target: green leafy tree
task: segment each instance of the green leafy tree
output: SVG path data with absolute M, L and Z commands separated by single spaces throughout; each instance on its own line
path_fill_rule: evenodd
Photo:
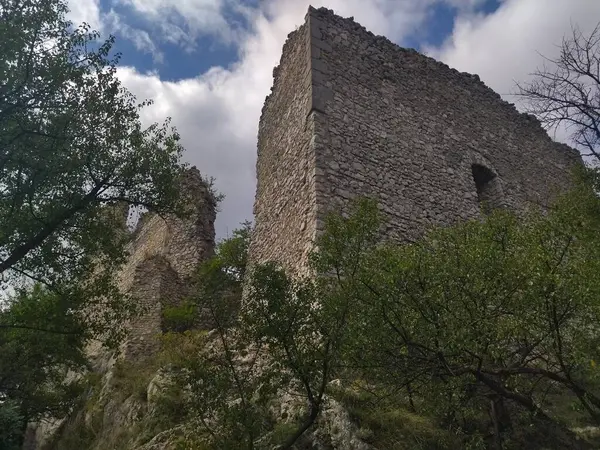
M 364 271 L 368 253 L 377 240 L 377 208 L 367 201 L 363 201 L 353 216 L 347 219 L 331 214 L 326 221 L 325 233 L 317 239 L 316 246 L 317 250 L 311 254 L 309 267 L 312 275 L 303 278 L 289 275 L 272 263 L 254 266 L 248 282 L 248 297 L 243 304 L 243 319 L 245 328 L 267 347 L 277 373 L 283 375 L 280 386 L 289 386 L 295 396 L 299 396 L 305 411 L 298 419 L 280 446 L 284 449 L 290 449 L 315 423 L 322 411 L 330 388 L 330 382 L 341 373 L 342 353 L 348 339 L 349 324 L 358 319 L 360 312 L 356 298 L 362 288 L 358 283 Z
M 317 421 L 329 394 L 336 395 L 329 382 L 337 378 L 348 385 L 355 379 L 367 380 L 373 395 L 395 395 L 404 389 L 414 410 L 437 416 L 448 427 L 475 434 L 472 442 L 481 441 L 477 433 L 490 434 L 478 424 L 489 415 L 492 443 L 499 448 L 527 420 L 525 413 L 569 434 L 561 423 L 570 417 L 554 407 L 557 399 L 570 398 L 593 419 L 598 418 L 598 330 L 600 286 L 596 279 L 600 246 L 600 203 L 592 187 L 596 173 L 589 171 L 573 191 L 561 198 L 547 215 L 533 210 L 524 219 L 499 210 L 484 219 L 430 232 L 423 240 L 406 246 L 379 241 L 380 218 L 376 204 L 365 199 L 356 204 L 350 217 L 331 216 L 311 258 L 312 277 L 291 277 L 275 264 L 255 264 L 244 280 L 247 291 L 237 320 L 227 328 L 216 326 L 224 349 L 220 375 L 201 375 L 204 396 L 216 380 L 230 380 L 213 391 L 212 399 L 229 392 L 228 412 L 235 403 L 237 418 L 250 412 L 244 404 L 258 391 L 263 402 L 287 391 L 298 398 L 302 413 L 286 425 L 286 436 L 279 435 L 281 448 L 292 448 Z M 278 417 L 257 424 L 247 423 L 243 448 L 258 448 L 260 437 L 278 422 Z M 232 349 L 246 355 L 245 375 L 231 375 L 242 368 L 234 357 L 223 356 Z M 269 388 L 248 381 L 258 380 L 257 373 L 269 375 Z M 218 270 L 224 285 L 238 279 L 225 277 L 232 271 Z M 212 305 L 219 305 L 222 290 L 216 290 Z M 238 386 L 246 386 L 245 402 Z
M 431 232 L 421 241 L 408 245 L 379 244 L 351 296 L 361 307 L 361 319 L 351 323 L 353 340 L 348 352 L 349 364 L 362 369 L 367 378 L 429 401 L 437 412 L 443 411 L 446 402 L 447 424 L 459 425 L 461 414 L 473 408 L 482 412 L 489 410 L 497 446 L 501 445 L 499 434 L 511 429 L 511 411 L 527 411 L 548 422 L 569 417 L 556 417 L 551 402 L 568 392 L 594 420 L 598 420 L 600 409 L 598 385 L 598 325 L 600 317 L 600 284 L 596 275 L 600 269 L 600 201 L 589 184 L 582 182 L 545 214 L 531 212 L 524 220 L 499 210 L 486 218 Z
M 73 313 L 63 297 L 37 285 L 31 290 L 21 292 L 10 300 L 9 307 L 0 313 L 0 391 L 12 408 L 18 408 L 19 415 L 22 419 L 13 431 L 22 433 L 27 421 L 43 417 L 61 417 L 68 412 L 74 400 L 80 392 L 79 385 L 74 377 L 69 377 L 70 372 L 85 368 L 86 362 L 83 351 L 81 323 Z
M 272 368 L 264 366 L 265 346 L 245 332 L 239 313 L 250 235 L 250 223 L 246 222 L 241 228 L 233 231 L 232 236 L 217 245 L 215 256 L 201 267 L 198 277 L 198 292 L 193 302 L 185 306 L 186 311 L 192 303 L 195 307 L 194 322 L 198 322 L 211 329 L 210 334 L 200 331 L 187 330 L 182 333 L 169 333 L 163 338 L 165 356 L 171 373 L 181 386 L 186 386 L 189 392 L 185 406 L 190 419 L 211 448 L 226 449 L 250 449 L 261 448 L 260 439 L 272 425 L 268 409 L 268 404 L 274 393 Z
M 182 150 L 177 133 L 168 122 L 143 127 L 139 113 L 148 102 L 139 103 L 121 84 L 117 76 L 118 56 L 111 56 L 114 37 L 100 43 L 99 36 L 86 25 L 76 28 L 66 19 L 67 4 L 66 0 L 0 0 L 0 171 L 0 271 L 2 295 L 0 313 L 0 393 L 16 403 L 24 420 L 31 420 L 67 406 L 61 396 L 67 388 L 58 381 L 67 369 L 83 364 L 81 350 L 89 339 L 102 337 L 107 343 L 115 343 L 124 331 L 118 325 L 133 311 L 116 285 L 116 271 L 125 260 L 126 220 L 131 207 L 144 207 L 159 213 L 180 213 L 178 181 L 184 168 L 179 162 Z
M 219 244 L 215 256 L 201 268 L 198 283 L 199 291 L 195 301 L 200 312 L 208 315 L 212 330 L 208 336 L 191 331 L 166 336 L 166 353 L 180 385 L 191 387 L 188 407 L 206 434 L 206 439 L 216 448 L 235 448 L 252 449 L 278 445 L 283 449 L 290 449 L 314 425 L 324 406 L 330 382 L 337 375 L 347 322 L 356 311 L 347 292 L 356 279 L 362 254 L 375 237 L 375 233 L 363 233 L 375 217 L 370 210 L 349 220 L 333 216 L 328 219 L 328 232 L 318 241 L 319 251 L 313 255 L 310 265 L 314 273 L 332 273 L 331 278 L 290 277 L 274 264 L 255 264 L 247 271 L 247 254 L 251 229 L 248 223 L 233 232 L 232 237 Z M 285 423 L 273 415 L 273 407 L 283 393 L 296 399 L 294 407 L 298 412 L 297 417 L 288 417 Z M 247 293 L 242 300 L 242 286 Z
M 246 221 L 242 223 L 240 228 L 233 230 L 231 237 L 223 240 L 217 245 L 216 252 L 221 265 L 227 273 L 233 276 L 234 280 L 243 280 L 245 275 L 248 262 L 248 251 L 251 237 L 252 225 L 250 221 Z
M 67 9 L 65 0 L 3 0 L 0 4 L 0 97 L 0 258 L 0 272 L 4 281 L 13 283 L 23 278 L 54 286 L 85 278 L 97 263 L 109 270 L 123 259 L 122 224 L 128 208 L 115 205 L 138 205 L 160 212 L 173 211 L 178 194 L 176 181 L 182 170 L 179 160 L 182 151 L 177 133 L 169 127 L 168 122 L 142 127 L 139 110 L 147 103 L 138 104 L 135 99 L 121 84 L 116 74 L 118 58 L 110 56 L 114 38 L 98 44 L 98 35 L 85 25 L 75 29 L 65 18 Z M 107 279 L 98 274 L 88 280 L 88 289 L 107 283 Z M 108 205 L 116 206 L 111 214 Z
M 387 405 L 403 390 L 413 411 L 431 414 L 469 440 L 502 448 L 516 435 L 531 429 L 530 421 L 573 438 L 564 425 L 572 418 L 556 402 L 574 402 L 592 423 L 599 418 L 598 335 L 600 284 L 595 276 L 600 267 L 600 202 L 593 188 L 598 173 L 585 170 L 573 190 L 560 198 L 549 212 L 531 211 L 523 218 L 501 210 L 481 219 L 430 232 L 418 243 L 400 244 L 379 241 L 380 219 L 376 203 L 368 200 L 357 201 L 349 217 L 330 216 L 310 260 L 311 277 L 291 276 L 273 263 L 253 264 L 251 271 L 236 266 L 236 261 L 247 261 L 247 240 L 220 247 L 240 250 L 220 253 L 203 268 L 197 304 L 210 309 L 214 330 L 202 339 L 202 357 L 185 357 L 190 353 L 181 346 L 187 385 L 211 442 L 227 442 L 231 448 L 256 448 L 277 443 L 282 448 L 293 448 L 317 421 L 329 397 L 337 395 L 331 381 L 338 378 L 344 387 L 359 379 L 372 395 L 388 396 Z M 282 393 L 292 394 L 298 401 L 299 416 L 282 420 L 269 408 Z M 244 299 L 232 307 L 222 294 L 234 292 L 239 300 L 242 285 L 246 288 Z
M 23 418 L 20 413 L 19 406 L 10 401 L 3 401 L 0 405 L 0 440 L 1 448 L 5 450 L 21 450 L 21 436 L 23 424 Z

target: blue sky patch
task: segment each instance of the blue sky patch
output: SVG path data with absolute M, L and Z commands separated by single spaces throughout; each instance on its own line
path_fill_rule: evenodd
M 188 31 L 184 18 L 174 13 L 169 15 L 169 24 L 181 30 L 182 40 L 175 42 L 167 40 L 162 32 L 157 28 L 157 24 L 153 23 L 137 13 L 129 6 L 124 5 L 115 0 L 101 0 L 100 7 L 103 15 L 113 10 L 119 23 L 116 28 L 107 30 L 118 36 L 114 50 L 122 53 L 121 65 L 134 66 L 141 73 L 152 71 L 157 73 L 163 81 L 174 81 L 195 77 L 216 66 L 227 67 L 239 60 L 238 42 L 226 42 L 219 36 L 200 34 L 189 42 L 184 42 L 192 36 Z M 400 44 L 406 47 L 421 49 L 427 46 L 439 47 L 451 35 L 459 10 L 448 3 L 440 1 L 435 3 L 428 11 L 428 17 L 423 26 L 410 36 L 406 37 Z M 247 17 L 234 7 L 230 7 L 222 12 L 228 23 L 236 30 L 243 34 L 248 28 Z M 500 5 L 500 0 L 487 0 L 474 12 L 488 14 L 497 10 Z M 241 5 L 258 9 L 261 0 L 241 0 Z
M 420 49 L 424 47 L 440 47 L 444 42 L 452 33 L 454 27 L 454 23 L 459 11 L 456 7 L 444 2 L 436 2 L 430 9 L 428 13 L 428 17 L 423 27 L 403 42 L 404 46 Z M 474 12 L 477 13 L 490 14 L 495 12 L 500 7 L 500 0 L 487 0 L 478 6 Z
M 164 33 L 157 29 L 157 24 L 136 13 L 131 7 L 122 5 L 112 0 L 101 0 L 100 7 L 102 15 L 110 14 L 111 9 L 119 22 L 117 28 L 108 20 L 107 32 L 117 36 L 114 51 L 122 54 L 120 65 L 135 67 L 141 73 L 152 71 L 157 73 L 163 81 L 175 81 L 198 76 L 214 66 L 226 67 L 238 60 L 238 49 L 235 42 L 226 42 L 218 37 L 200 33 L 192 42 L 184 42 L 192 35 L 188 30 L 184 18 L 173 12 L 169 16 L 169 25 L 180 29 L 183 39 L 176 41 L 166 39 Z M 233 9 L 222 12 L 233 29 L 246 30 L 248 25 L 246 17 Z M 136 44 L 136 37 L 145 33 L 148 40 L 147 45 Z M 243 0 L 242 4 L 255 7 L 258 0 Z

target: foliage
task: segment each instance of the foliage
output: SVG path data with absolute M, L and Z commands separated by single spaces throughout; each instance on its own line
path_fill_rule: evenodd
M 316 245 L 319 250 L 311 255 L 310 268 L 313 274 L 327 274 L 321 277 L 291 278 L 281 269 L 270 263 L 259 265 L 253 268 L 248 284 L 248 296 L 243 305 L 242 317 L 243 325 L 254 340 L 267 346 L 278 373 L 287 376 L 282 382 L 292 386 L 301 394 L 306 405 L 306 412 L 295 432 L 282 444 L 282 448 L 290 448 L 315 422 L 321 412 L 329 384 L 337 373 L 348 325 L 359 313 L 351 294 L 356 293 L 356 283 L 362 270 L 363 252 L 376 241 L 377 231 L 372 225 L 378 220 L 377 208 L 365 201 L 355 215 L 347 219 L 332 215 L 326 221 L 326 232 L 317 240 Z
M 600 269 L 600 201 L 587 183 L 580 183 L 570 194 L 563 197 L 547 215 L 532 212 L 524 220 L 504 211 L 498 211 L 486 218 L 431 232 L 422 241 L 409 245 L 382 245 L 372 253 L 352 296 L 354 302 L 359 302 L 362 312 L 360 320 L 352 323 L 354 340 L 348 348 L 349 363 L 364 372 L 366 377 L 407 391 L 411 395 L 429 399 L 436 411 L 447 409 L 446 423 L 459 423 L 460 413 L 471 408 L 489 410 L 495 435 L 511 429 L 511 409 L 524 410 L 548 421 L 548 401 L 555 392 L 571 392 L 593 419 L 598 419 L 598 331 L 600 284 L 594 274 Z
M 151 356 L 138 361 L 117 360 L 113 369 L 112 386 L 119 395 L 124 399 L 132 397 L 138 401 L 147 402 L 147 392 L 149 383 L 160 367 L 160 362 Z
M 260 373 L 256 368 L 263 350 L 262 345 L 254 346 L 239 329 L 239 317 L 237 317 L 246 267 L 250 235 L 250 224 L 246 221 L 241 228 L 233 231 L 232 237 L 219 243 L 214 257 L 202 266 L 198 275 L 199 290 L 195 299 L 197 310 L 203 312 L 214 328 L 213 334 L 209 337 L 205 333 L 188 331 L 181 334 L 167 333 L 164 340 L 164 354 L 168 356 L 169 365 L 182 386 L 189 386 L 190 393 L 186 407 L 206 435 L 205 441 L 215 448 L 231 449 L 240 448 L 254 448 L 256 441 L 268 427 L 267 403 L 270 396 L 265 391 L 269 389 L 271 372 L 267 371 Z
M 81 338 L 80 323 L 70 309 L 70 305 L 63 297 L 36 284 L 30 291 L 21 291 L 11 299 L 8 308 L 0 312 L 0 390 L 15 404 L 19 406 L 20 414 L 29 419 L 51 414 L 59 416 L 67 412 L 72 401 L 80 392 L 77 380 L 68 381 L 67 375 L 69 371 L 84 368 L 85 362 Z
M 164 329 L 177 332 L 182 332 L 191 329 L 193 326 L 197 316 L 197 309 L 195 304 L 191 302 L 186 302 L 177 306 L 168 306 L 163 308 L 162 313 Z
M 110 57 L 114 38 L 98 43 L 99 33 L 90 31 L 87 24 L 75 29 L 65 18 L 67 8 L 65 0 L 30 0 L 24 1 L 2 0 L 0 7 L 0 51 L 3 56 L 0 67 L 0 202 L 0 272 L 5 287 L 36 281 L 65 296 L 76 310 L 96 305 L 106 313 L 87 316 L 95 321 L 86 325 L 110 331 L 107 320 L 121 317 L 125 305 L 114 284 L 114 272 L 125 257 L 124 246 L 126 242 L 125 223 L 128 206 L 143 206 L 159 212 L 178 211 L 178 180 L 184 167 L 178 163 L 182 151 L 177 133 L 166 123 L 142 127 L 139 111 L 149 102 L 139 103 L 121 84 L 116 74 L 118 57 Z
M 268 402 L 271 397 L 267 391 L 269 387 L 268 371 L 262 375 L 255 370 L 258 359 L 254 351 L 241 348 L 244 341 L 232 335 L 234 330 L 222 330 L 216 332 L 216 336 L 209 337 L 204 333 L 198 333 L 187 331 L 181 334 L 170 333 L 165 336 L 164 351 L 168 358 L 171 373 L 179 386 L 186 386 L 189 392 L 183 408 L 206 436 L 205 440 L 213 449 L 248 449 L 255 448 L 257 439 L 270 427 L 267 410 Z
M 217 448 L 254 448 L 256 441 L 268 427 L 267 403 L 271 396 L 266 394 L 270 381 L 270 371 L 259 372 L 256 366 L 263 351 L 261 344 L 254 347 L 238 327 L 240 321 L 237 316 L 246 266 L 250 234 L 250 223 L 244 223 L 240 229 L 234 231 L 231 238 L 218 243 L 215 256 L 199 269 L 197 284 L 199 289 L 193 303 L 164 311 L 166 322 L 173 323 L 175 316 L 183 322 L 198 320 L 198 314 L 203 314 L 215 329 L 209 338 L 205 333 L 192 331 L 185 327 L 168 327 L 172 331 L 163 336 L 163 352 L 164 362 L 180 386 L 187 386 L 189 391 L 182 408 L 188 411 L 188 417 L 196 417 L 197 424 L 205 435 L 204 441 Z
M 142 446 L 158 436 L 172 444 L 183 439 L 179 432 L 185 431 L 185 444 L 191 444 L 180 448 L 204 448 L 191 446 L 197 436 L 192 429 L 181 427 L 187 419 L 182 387 L 163 377 L 164 371 L 160 367 L 167 362 L 158 355 L 148 355 L 146 359 L 135 361 L 117 360 L 110 377 L 91 372 L 84 378 L 85 393 L 78 398 L 76 406 L 63 424 L 51 443 L 46 448 L 53 450 L 91 449 L 102 450 L 125 450 Z M 106 414 L 105 410 L 111 410 L 112 414 Z
M 250 243 L 251 227 L 250 222 L 243 222 L 240 228 L 233 230 L 232 236 L 219 242 L 216 247 L 215 255 L 201 266 L 197 275 L 198 292 L 189 304 L 194 304 L 196 308 L 195 313 L 195 320 L 199 318 L 198 314 L 203 313 L 210 322 L 218 327 L 227 327 L 236 320 L 236 315 L 240 305 Z
M 320 276 L 293 277 L 272 263 L 255 264 L 242 281 L 226 268 L 232 265 L 222 252 L 202 269 L 198 302 L 210 311 L 216 327 L 211 337 L 196 343 L 195 358 L 189 362 L 187 347 L 179 342 L 170 353 L 180 348 L 182 368 L 203 427 L 220 443 L 231 437 L 243 448 L 257 448 L 260 436 L 275 426 L 274 436 L 286 436 L 281 448 L 289 448 L 316 422 L 334 377 L 348 382 L 360 375 L 389 389 L 405 391 L 411 407 L 438 418 L 444 426 L 469 434 L 471 439 L 506 439 L 512 428 L 528 423 L 525 414 L 534 414 L 543 421 L 554 423 L 558 409 L 552 407 L 553 400 L 567 391 L 594 419 L 598 415 L 596 355 L 599 285 L 592 276 L 599 268 L 600 204 L 588 182 L 596 175 L 586 171 L 582 181 L 547 214 L 533 211 L 522 220 L 505 211 L 497 211 L 484 219 L 430 232 L 422 241 L 408 245 L 378 242 L 379 216 L 375 203 L 362 199 L 348 217 L 330 216 L 309 263 L 311 272 Z M 274 422 L 267 405 L 280 394 L 282 385 L 293 391 L 305 408 L 298 421 Z M 234 288 L 239 296 L 243 281 L 247 293 L 234 320 L 222 294 Z M 398 408 L 390 404 L 389 417 L 384 414 L 365 419 L 373 425 L 391 420 Z M 492 421 L 479 423 L 489 413 Z
M 594 277 L 600 263 L 600 202 L 590 186 L 597 174 L 586 170 L 574 190 L 560 199 L 549 213 L 532 211 L 520 219 L 505 211 L 497 211 L 483 219 L 432 231 L 421 241 L 407 245 L 378 242 L 379 217 L 376 205 L 367 199 L 357 202 L 349 217 L 331 216 L 311 258 L 310 269 L 315 276 L 292 278 L 273 263 L 255 264 L 245 278 L 246 295 L 235 321 L 224 326 L 218 315 L 210 361 L 197 358 L 203 372 L 191 377 L 203 380 L 191 395 L 206 394 L 209 382 L 213 400 L 226 393 L 237 399 L 237 414 L 267 414 L 266 410 L 248 410 L 252 393 L 260 384 L 263 402 L 280 394 L 272 386 L 287 386 L 303 401 L 305 411 L 297 421 L 248 423 L 244 448 L 255 448 L 257 435 L 248 432 L 275 426 L 272 435 L 285 438 L 281 448 L 289 448 L 316 422 L 334 377 L 349 383 L 358 375 L 392 391 L 405 390 L 409 406 L 393 405 L 361 416 L 377 439 L 393 441 L 401 430 L 398 414 L 418 420 L 419 415 L 399 413 L 408 407 L 439 420 L 441 425 L 462 435 L 463 445 L 473 448 L 483 445 L 507 445 L 532 424 L 538 429 L 555 427 L 570 438 L 562 423 L 570 417 L 561 416 L 555 400 L 566 394 L 570 401 L 577 401 L 590 418 L 598 419 L 597 380 L 597 328 L 600 285 Z M 452 446 L 452 435 L 431 433 L 432 440 L 414 444 L 444 448 L 444 439 Z M 227 278 L 227 271 L 218 271 L 222 286 L 238 278 Z M 211 301 L 213 311 L 219 311 L 218 290 Z M 211 403 L 211 411 L 232 407 L 228 405 Z M 205 407 L 209 398 L 199 397 Z M 261 359 L 261 352 L 268 352 L 268 358 Z
M 0 393 L 17 403 L 26 421 L 51 413 L 59 414 L 69 407 L 73 386 L 62 382 L 67 371 L 83 364 L 81 349 L 91 338 L 102 338 L 106 344 L 114 344 L 122 337 L 124 320 L 133 313 L 131 304 L 117 288 L 115 273 L 125 259 L 127 213 L 131 207 L 140 206 L 161 213 L 182 213 L 177 184 L 184 167 L 179 163 L 182 150 L 177 132 L 166 122 L 143 127 L 139 113 L 149 102 L 139 103 L 121 84 L 117 76 L 118 55 L 112 58 L 113 36 L 100 43 L 98 34 L 85 25 L 75 29 L 66 18 L 67 0 L 0 0 L 0 218 L 0 274 L 2 283 L 0 321 Z
M 19 450 L 21 447 L 21 436 L 24 425 L 24 417 L 20 414 L 19 405 L 11 401 L 4 401 L 0 403 L 0 442 L 2 450 Z
M 141 440 L 174 430 L 172 418 L 181 424 L 179 446 L 232 449 L 291 448 L 315 425 L 328 398 L 341 401 L 358 427 L 358 437 L 378 448 L 522 448 L 525 442 L 535 442 L 548 448 L 571 448 L 577 441 L 566 425 L 584 426 L 598 419 L 598 332 L 600 283 L 594 275 L 600 268 L 600 201 L 593 191 L 598 172 L 582 171 L 573 190 L 560 198 L 549 212 L 532 211 L 521 217 L 500 210 L 480 219 L 429 232 L 420 242 L 401 244 L 379 241 L 380 220 L 376 204 L 364 198 L 356 203 L 348 216 L 331 215 L 310 259 L 310 277 L 291 277 L 273 263 L 253 264 L 246 270 L 249 233 L 234 234 L 235 245 L 221 242 L 218 253 L 199 270 L 195 310 L 209 314 L 212 331 L 188 330 L 163 334 L 161 357 L 144 368 L 119 367 L 115 374 L 115 387 L 144 401 L 150 379 L 158 368 L 174 383 L 136 432 Z M 282 416 L 277 410 L 284 395 L 294 399 L 296 415 Z
M 231 237 L 223 240 L 217 245 L 216 252 L 219 258 L 227 267 L 226 271 L 240 280 L 244 278 L 245 273 L 248 261 L 248 251 L 250 243 L 251 233 L 251 222 L 247 221 L 242 223 L 240 228 L 233 230 Z
M 246 271 L 250 232 L 248 223 L 219 245 L 215 256 L 202 267 L 199 273 L 196 303 L 199 311 L 207 313 L 214 329 L 209 336 L 189 331 L 166 334 L 164 341 L 164 354 L 168 356 L 168 364 L 180 385 L 189 387 L 189 400 L 186 406 L 208 435 L 207 441 L 217 448 L 257 448 L 266 444 L 265 435 L 272 444 L 280 444 L 282 448 L 291 448 L 300 436 L 312 426 L 320 413 L 329 383 L 336 372 L 347 322 L 354 313 L 348 294 L 350 286 L 354 286 L 358 260 L 364 248 L 374 241 L 375 233 L 364 232 L 378 215 L 371 208 L 347 221 L 332 215 L 327 224 L 332 231 L 319 240 L 319 252 L 313 255 L 311 265 L 313 272 L 326 272 L 336 275 L 328 278 L 291 278 L 273 264 L 256 264 L 250 274 Z M 285 424 L 279 423 L 273 433 L 268 433 L 276 423 L 270 405 L 289 388 L 297 398 L 302 417 Z M 247 296 L 241 303 L 242 288 L 245 284 Z
M 425 417 L 410 410 L 410 405 L 403 399 L 388 393 L 384 395 L 354 385 L 347 388 L 333 389 L 331 393 L 347 410 L 354 422 L 360 427 L 359 434 L 363 440 L 376 448 L 389 449 L 425 449 L 429 450 L 440 449 L 448 450 L 464 447 L 461 436 L 444 429 L 431 418 Z

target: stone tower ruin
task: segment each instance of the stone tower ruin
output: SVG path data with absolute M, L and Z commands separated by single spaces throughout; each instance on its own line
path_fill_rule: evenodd
M 546 205 L 555 193 L 569 185 L 570 169 L 581 160 L 577 151 L 551 140 L 534 116 L 522 114 L 479 80 L 478 76 L 460 72 L 413 50 L 401 48 L 382 36 L 376 36 L 354 21 L 336 16 L 331 10 L 310 8 L 303 25 L 288 35 L 279 66 L 274 69 L 274 84 L 262 110 L 258 135 L 257 190 L 254 208 L 256 227 L 250 252 L 252 261 L 275 260 L 292 271 L 303 267 L 325 216 L 330 211 L 344 211 L 353 197 L 364 196 L 375 198 L 385 216 L 387 237 L 403 241 L 415 240 L 429 227 L 477 217 L 483 205 L 521 210 L 532 204 Z

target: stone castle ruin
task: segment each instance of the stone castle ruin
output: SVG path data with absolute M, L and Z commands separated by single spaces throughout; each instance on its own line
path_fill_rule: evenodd
M 148 212 L 142 215 L 131 234 L 127 249 L 129 257 L 118 275 L 119 288 L 124 292 L 130 294 L 133 301 L 143 308 L 143 313 L 135 316 L 132 322 L 125 324 L 128 334 L 117 355 L 106 351 L 99 341 L 90 342 L 85 351 L 99 373 L 111 373 L 117 357 L 130 362 L 138 362 L 155 353 L 159 345 L 158 336 L 165 328 L 163 311 L 165 307 L 179 305 L 195 288 L 194 276 L 200 264 L 214 254 L 215 236 L 216 200 L 211 189 L 196 168 L 186 169 L 181 182 L 186 212 L 185 217 L 163 216 Z M 45 448 L 67 422 L 68 417 L 47 420 L 28 424 L 23 450 Z M 113 408 L 107 416 L 107 424 L 128 420 L 121 415 L 128 405 L 120 405 L 116 397 L 107 409 Z M 115 214 L 123 229 L 127 229 L 126 225 L 128 208 L 115 204 L 110 213 Z M 105 380 L 99 395 L 110 395 L 110 375 Z M 78 378 L 78 373 L 69 375 Z M 105 425 L 106 429 L 110 430 L 110 425 Z
M 486 207 L 505 207 L 518 212 L 532 205 L 545 205 L 570 183 L 570 170 L 582 161 L 577 151 L 553 141 L 533 116 L 522 114 L 479 80 L 478 76 L 462 73 L 415 51 L 398 47 L 384 37 L 374 35 L 352 20 L 336 16 L 331 10 L 309 8 L 303 25 L 288 35 L 279 66 L 274 69 L 274 84 L 262 110 L 258 133 L 257 188 L 254 207 L 255 225 L 249 251 L 250 262 L 276 261 L 294 274 L 304 270 L 315 239 L 329 212 L 346 212 L 352 198 L 366 196 L 376 199 L 387 224 L 382 236 L 400 241 L 414 241 L 428 228 L 478 217 Z M 122 348 L 122 358 L 137 361 L 157 350 L 159 333 L 165 330 L 163 308 L 181 304 L 196 288 L 193 276 L 200 264 L 214 254 L 216 201 L 211 189 L 195 167 L 185 172 L 183 190 L 189 210 L 185 218 L 144 214 L 132 234 L 128 249 L 130 256 L 119 276 L 120 288 L 146 311 L 126 326 L 131 331 Z M 33 426 L 30 431 L 31 449 L 42 435 L 51 435 L 47 428 Z M 123 418 L 128 406 L 115 403 L 115 424 Z
M 368 196 L 377 199 L 387 224 L 386 237 L 409 242 L 418 237 L 429 227 L 477 217 L 483 204 L 493 207 L 506 207 L 518 211 L 532 204 L 546 205 L 555 192 L 568 186 L 570 168 L 581 160 L 578 152 L 565 145 L 553 142 L 533 116 L 522 114 L 479 80 L 478 76 L 460 72 L 413 50 L 401 48 L 382 36 L 376 36 L 352 20 L 339 17 L 325 8 L 315 9 L 310 7 L 302 26 L 288 36 L 279 65 L 274 71 L 274 84 L 262 110 L 258 134 L 257 189 L 254 210 L 256 227 L 251 246 L 251 256 L 254 261 L 276 260 L 289 269 L 298 269 L 305 264 L 313 241 L 328 211 L 344 211 L 353 197 Z
M 328 211 L 344 212 L 352 199 L 360 195 L 376 198 L 386 221 L 385 236 L 401 241 L 414 241 L 430 226 L 450 224 L 479 216 L 482 205 L 522 210 L 532 204 L 545 206 L 555 193 L 569 184 L 569 170 L 580 161 L 579 153 L 565 145 L 553 142 L 534 117 L 521 113 L 481 82 L 477 76 L 459 72 L 414 50 L 404 49 L 329 10 L 309 8 L 303 25 L 289 35 L 279 65 L 274 71 L 274 85 L 264 104 L 258 132 L 257 189 L 254 208 L 255 226 L 250 252 L 252 262 L 277 261 L 292 272 L 303 268 Z M 156 344 L 155 336 L 163 329 L 162 308 L 180 303 L 193 288 L 191 277 L 198 265 L 214 253 L 215 200 L 196 168 L 189 171 L 184 182 L 192 213 L 186 220 L 146 215 L 136 229 L 130 247 L 131 256 L 121 275 L 121 286 L 149 311 L 131 324 L 131 334 L 123 349 L 126 359 L 150 353 Z

